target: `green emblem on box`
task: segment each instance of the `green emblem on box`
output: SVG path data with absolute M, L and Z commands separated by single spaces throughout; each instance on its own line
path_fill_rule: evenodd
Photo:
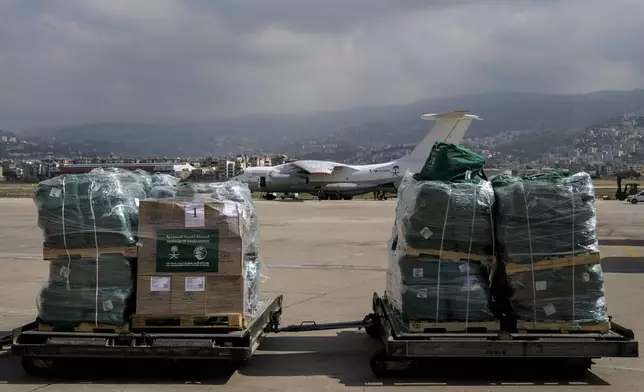
M 219 232 L 215 229 L 166 229 L 157 231 L 157 245 L 156 272 L 218 272 L 219 258 Z

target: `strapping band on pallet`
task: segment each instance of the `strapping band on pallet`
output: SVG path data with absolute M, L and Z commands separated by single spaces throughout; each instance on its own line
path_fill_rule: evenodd
M 99 285 L 99 260 L 100 256 L 98 243 L 98 239 L 96 225 L 96 218 L 94 209 L 93 204 L 93 195 L 95 186 L 95 182 L 92 182 L 90 186 L 89 199 L 90 209 L 92 217 L 93 224 L 94 244 L 95 242 L 96 251 L 95 262 L 96 260 L 95 269 L 95 279 L 96 277 L 95 286 L 95 325 L 98 325 L 98 307 Z
M 441 238 L 441 242 L 439 254 L 439 259 L 437 275 L 437 284 L 436 307 L 436 315 L 435 319 L 439 320 L 440 295 L 441 273 L 442 254 L 444 242 L 445 235 L 451 202 L 452 190 L 450 186 L 449 191 L 449 195 L 447 199 L 447 203 L 442 232 Z
M 527 199 L 523 182 L 520 182 L 524 201 L 525 212 L 526 214 L 526 222 L 528 234 L 528 239 L 530 256 L 531 268 L 532 281 L 533 303 L 533 315 L 535 321 L 537 319 L 536 308 L 536 298 L 535 275 L 534 260 L 532 244 L 531 226 L 530 221 Z

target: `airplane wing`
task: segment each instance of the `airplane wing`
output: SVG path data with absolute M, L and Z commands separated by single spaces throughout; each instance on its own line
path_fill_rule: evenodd
M 299 160 L 289 163 L 292 165 L 310 174 L 326 174 L 328 175 L 339 169 L 348 169 L 353 171 L 358 170 L 348 165 L 335 162 L 326 161 L 310 160 Z

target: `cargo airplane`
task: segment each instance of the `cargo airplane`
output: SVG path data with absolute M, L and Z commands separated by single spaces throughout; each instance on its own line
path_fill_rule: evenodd
M 473 120 L 483 120 L 467 111 L 455 111 L 447 113 L 422 115 L 422 119 L 436 122 L 427 135 L 413 150 L 410 154 L 391 162 L 366 165 L 351 165 L 329 161 L 311 160 L 299 160 L 275 166 L 246 168 L 234 178 L 248 185 L 252 192 L 262 192 L 264 199 L 272 200 L 276 198 L 276 193 L 308 193 L 332 200 L 343 199 L 347 200 L 359 195 L 376 191 L 395 193 L 406 171 L 419 172 L 427 159 L 434 144 L 439 141 L 456 144 L 460 144 L 468 128 Z

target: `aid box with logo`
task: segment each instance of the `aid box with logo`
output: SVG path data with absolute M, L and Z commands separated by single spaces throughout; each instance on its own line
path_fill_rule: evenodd
M 139 208 L 139 245 L 137 273 L 136 313 L 140 315 L 209 315 L 229 313 L 245 313 L 248 306 L 248 285 L 246 281 L 245 260 L 253 251 L 251 227 L 248 214 L 241 204 L 236 202 L 157 200 L 141 200 Z

